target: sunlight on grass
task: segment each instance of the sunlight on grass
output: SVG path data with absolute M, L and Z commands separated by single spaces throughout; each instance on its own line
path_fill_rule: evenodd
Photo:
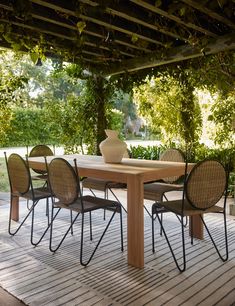
M 10 190 L 9 185 L 9 183 L 7 171 L 6 167 L 5 160 L 4 158 L 0 158 L 0 192 L 8 192 Z

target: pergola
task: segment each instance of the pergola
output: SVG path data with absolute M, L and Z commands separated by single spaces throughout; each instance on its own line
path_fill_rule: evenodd
M 228 0 L 177 0 L 75 0 L 71 1 L 59 0 L 0 0 L 1 15 L 0 13 L 1 25 L 0 46 L 13 48 L 30 52 L 37 45 L 45 55 L 64 59 L 71 62 L 82 63 L 85 68 L 99 70 L 104 75 L 112 75 L 137 71 L 141 69 L 150 68 L 228 50 L 235 49 L 235 25 L 234 21 L 235 7 L 234 1 Z
M 95 102 L 97 121 L 96 131 L 97 153 L 99 153 L 98 143 L 105 138 L 104 130 L 107 126 L 107 120 L 105 114 L 104 77 L 113 76 L 120 80 L 122 76 L 142 78 L 150 72 L 157 72 L 159 66 L 177 63 L 183 63 L 188 60 L 235 49 L 235 24 L 234 20 L 235 8 L 234 1 L 228 0 L 125 0 L 73 0 L 69 1 L 63 0 L 0 0 L 0 46 L 30 53 L 35 63 L 43 56 L 50 57 L 60 61 L 65 61 L 77 64 L 85 71 L 91 71 L 98 96 Z

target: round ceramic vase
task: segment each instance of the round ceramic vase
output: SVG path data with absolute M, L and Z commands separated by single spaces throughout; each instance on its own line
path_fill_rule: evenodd
M 105 130 L 107 137 L 105 140 L 100 143 L 99 147 L 105 163 L 120 163 L 127 148 L 127 147 L 126 143 L 119 139 L 118 136 L 118 131 L 112 130 Z

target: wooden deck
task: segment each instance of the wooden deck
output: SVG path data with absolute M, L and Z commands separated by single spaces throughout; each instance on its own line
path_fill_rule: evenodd
M 151 251 L 151 225 L 149 215 L 145 215 L 145 269 L 134 268 L 127 265 L 127 254 L 120 251 L 119 226 L 119 220 L 118 215 L 110 228 L 101 246 L 89 266 L 85 268 L 79 265 L 79 243 L 80 223 L 75 227 L 74 236 L 69 236 L 59 251 L 55 254 L 50 253 L 48 249 L 48 237 L 36 248 L 32 247 L 29 240 L 30 222 L 14 237 L 9 237 L 7 232 L 8 204 L 0 204 L 0 286 L 21 300 L 28 305 L 54 305 L 84 306 L 97 305 L 103 306 L 114 305 L 131 305 L 135 306 L 146 305 L 163 305 L 172 306 L 181 305 L 188 306 L 197 305 L 206 306 L 215 305 L 222 306 L 235 305 L 235 217 L 228 216 L 228 233 L 230 254 L 228 262 L 224 263 L 219 259 L 207 237 L 204 241 L 195 240 L 195 244 L 191 246 L 189 239 L 187 241 L 187 269 L 182 275 L 178 272 L 170 254 L 164 238 L 156 234 L 156 242 L 157 252 L 153 255 Z M 165 223 L 180 257 L 180 230 L 179 223 L 175 217 L 168 214 L 165 217 Z M 208 220 L 215 236 L 221 245 L 223 241 L 222 228 L 222 219 L 218 216 L 207 216 Z M 36 223 L 36 230 L 38 235 L 45 224 L 44 203 L 37 207 L 39 211 Z M 94 240 L 97 236 L 96 234 L 103 226 L 102 213 L 93 213 Z M 55 233 L 59 235 L 69 220 L 61 217 L 58 223 Z M 92 244 L 87 239 L 86 252 L 90 251 Z M 126 239 L 126 218 L 124 224 Z M 25 207 L 25 202 L 21 202 L 20 206 Z M 157 233 L 160 227 L 156 224 Z

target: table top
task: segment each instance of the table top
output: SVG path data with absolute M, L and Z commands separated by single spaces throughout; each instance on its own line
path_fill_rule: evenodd
M 60 157 L 66 159 L 72 166 L 74 163 L 74 159 L 76 159 L 79 173 L 80 176 L 87 176 L 91 177 L 107 179 L 119 182 L 127 183 L 128 176 L 139 176 L 143 182 L 147 182 L 156 180 L 171 176 L 175 176 L 184 174 L 185 167 L 185 163 L 163 161 L 153 160 L 148 160 L 125 158 L 122 159 L 121 163 L 105 163 L 102 156 L 87 155 L 71 154 L 73 155 L 49 156 L 47 158 L 48 164 L 52 159 Z M 30 167 L 40 170 L 45 169 L 45 161 L 44 157 L 29 157 L 29 163 Z M 192 169 L 193 164 L 189 164 L 189 169 Z

